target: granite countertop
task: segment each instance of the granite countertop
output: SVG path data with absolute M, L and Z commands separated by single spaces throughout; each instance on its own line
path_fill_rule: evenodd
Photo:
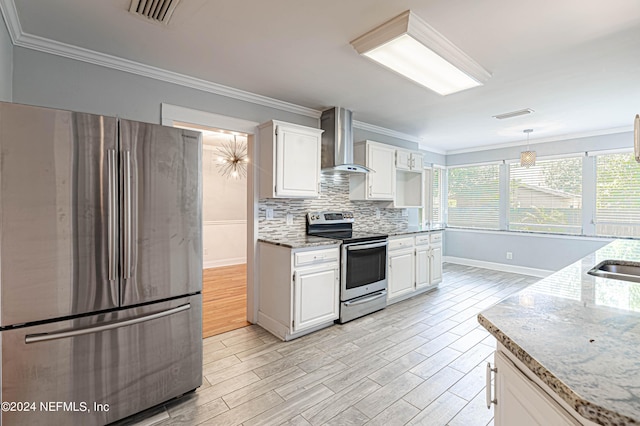
M 478 315 L 478 321 L 537 376 L 583 417 L 601 425 L 640 425 L 640 283 L 636 283 L 588 275 L 587 271 L 604 260 L 611 259 L 640 262 L 640 241 L 628 240 L 617 240 L 484 311 Z
M 327 238 L 311 236 L 304 234 L 292 234 L 294 235 L 289 235 L 269 237 L 264 237 L 258 238 L 259 242 L 267 243 L 275 245 L 278 245 L 294 249 L 330 245 L 337 245 L 341 244 L 341 241 Z
M 258 241 L 271 244 L 283 246 L 291 248 L 301 248 L 328 245 L 341 244 L 340 240 L 329 239 L 320 237 L 310 236 L 303 234 L 288 234 L 290 235 L 266 236 L 261 236 Z M 417 226 L 403 229 L 389 228 L 368 228 L 357 231 L 365 231 L 375 233 L 386 234 L 390 236 L 395 236 L 427 232 L 443 231 L 445 228 L 433 228 Z

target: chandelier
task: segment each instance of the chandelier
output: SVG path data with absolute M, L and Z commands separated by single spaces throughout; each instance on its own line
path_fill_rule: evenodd
M 247 147 L 246 143 L 237 141 L 235 135 L 232 141 L 225 142 L 215 150 L 218 157 L 218 161 L 217 166 L 220 173 L 226 178 L 241 179 L 247 177 L 247 165 L 248 161 L 247 152 Z

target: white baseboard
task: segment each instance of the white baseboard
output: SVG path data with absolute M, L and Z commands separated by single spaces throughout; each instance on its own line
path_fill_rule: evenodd
M 246 257 L 241 257 L 237 258 L 233 258 L 217 260 L 203 261 L 203 269 L 214 268 L 218 267 L 229 266 L 246 263 Z
M 520 274 L 543 278 L 555 272 L 555 271 L 546 270 L 513 265 L 500 263 L 483 261 L 474 259 L 463 258 L 448 256 L 443 256 L 443 262 L 476 267 L 500 271 Z

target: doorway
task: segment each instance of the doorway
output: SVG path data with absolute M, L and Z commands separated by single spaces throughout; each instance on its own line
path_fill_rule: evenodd
M 253 159 L 258 157 L 258 148 L 257 127 L 259 123 L 242 119 L 174 105 L 162 103 L 161 108 L 162 125 L 173 126 L 181 124 L 185 127 L 207 129 L 221 129 L 229 132 L 244 133 L 247 137 L 248 155 L 249 159 L 246 182 L 246 315 L 245 320 L 249 323 L 255 323 L 257 316 L 257 304 L 258 296 L 257 273 L 255 265 L 257 256 L 258 202 L 258 178 Z
M 202 292 L 203 338 L 209 337 L 249 325 L 247 318 L 247 183 L 248 155 L 247 151 L 248 137 L 246 133 L 181 122 L 174 122 L 174 127 L 188 128 L 202 132 L 202 202 L 203 230 L 203 275 Z
M 203 185 L 203 320 L 203 337 L 208 337 L 249 325 L 247 321 L 247 270 L 246 266 L 247 228 L 247 134 L 211 128 L 202 129 L 203 137 L 202 169 Z

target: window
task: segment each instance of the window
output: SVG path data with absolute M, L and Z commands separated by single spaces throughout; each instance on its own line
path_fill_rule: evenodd
M 574 234 L 582 234 L 582 157 L 574 157 L 558 159 L 537 161 L 535 165 L 528 168 L 522 167 L 517 163 L 509 164 L 509 209 L 508 214 L 509 230 Z
M 424 168 L 424 192 L 423 205 L 420 214 L 422 219 L 422 223 L 433 227 L 438 226 L 444 226 L 442 206 L 443 188 L 443 177 L 444 169 L 436 166 Z
M 608 154 L 596 156 L 596 234 L 606 236 L 617 236 L 640 237 L 640 165 L 636 162 L 632 153 L 623 154 Z
M 432 170 L 431 189 L 431 215 L 430 222 L 432 226 L 443 226 L 444 224 L 442 209 L 442 183 L 443 185 L 442 177 L 443 169 L 434 167 Z
M 473 166 L 448 169 L 448 226 L 487 229 L 499 229 L 500 190 L 499 177 L 499 164 L 491 165 Z

